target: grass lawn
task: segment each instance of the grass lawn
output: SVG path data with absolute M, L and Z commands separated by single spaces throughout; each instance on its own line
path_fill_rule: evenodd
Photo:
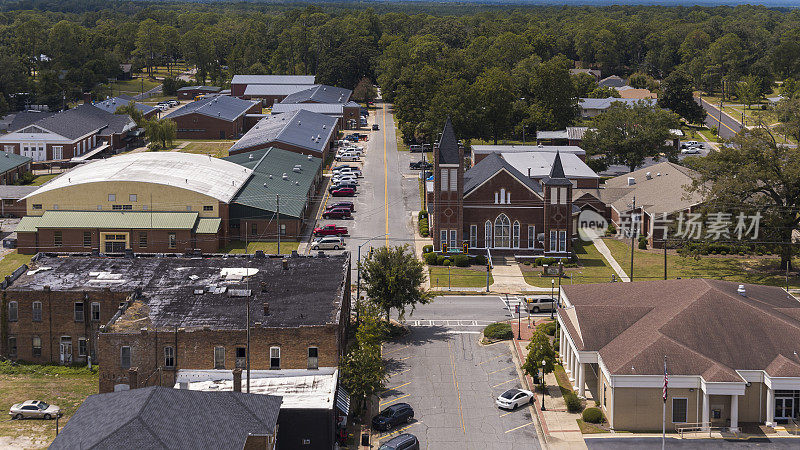
M 429 276 L 431 288 L 435 290 L 448 287 L 448 269 L 450 274 L 450 287 L 486 287 L 486 268 L 481 266 L 467 267 L 452 267 L 434 266 L 429 268 Z M 493 284 L 493 279 L 490 273 L 489 280 L 489 284 Z
M 597 426 L 597 425 L 584 422 L 582 419 L 576 419 L 578 425 L 583 435 L 584 434 L 610 433 L 610 431 L 604 429 Z
M 35 177 L 31 184 L 31 185 L 36 186 L 40 186 L 60 175 L 61 174 L 48 174 L 46 175 L 40 175 Z
M 398 151 L 408 151 L 409 149 L 408 145 L 405 144 L 403 140 L 403 136 L 398 124 L 398 120 L 396 116 L 393 116 L 395 130 L 396 138 L 396 142 Z
M 0 406 L 5 413 L 14 403 L 32 399 L 37 399 L 60 406 L 64 415 L 59 422 L 59 427 L 63 426 L 88 395 L 98 393 L 98 377 L 96 369 L 90 374 L 87 369 L 57 368 L 54 372 L 58 374 L 36 373 L 14 373 L 13 367 L 2 365 L 0 369 Z M 4 418 L 0 423 L 0 447 L 39 448 L 46 448 L 55 437 L 56 420 L 47 421 L 34 419 L 18 420 L 8 420 Z M 42 367 L 44 366 L 23 366 L 25 369 Z
M 24 264 L 28 264 L 30 261 L 33 255 L 22 255 L 17 252 L 17 250 L 15 250 L 5 255 L 0 262 L 0 277 L 4 277 L 11 274 L 18 268 Z
M 780 258 L 775 256 L 727 256 L 705 255 L 697 259 L 690 257 L 682 257 L 673 252 L 667 254 L 667 275 L 671 280 L 677 277 L 688 278 L 706 278 L 748 283 L 771 285 L 785 287 L 786 283 L 785 273 L 779 269 Z M 664 259 L 662 250 L 640 250 L 636 248 L 634 255 L 634 281 L 646 279 L 663 279 L 664 271 Z M 614 257 L 626 272 L 630 272 L 630 244 L 614 239 L 604 239 Z M 795 288 L 800 287 L 800 278 L 796 273 L 789 276 L 789 286 Z M 795 257 L 794 264 L 800 263 L 800 259 Z
M 228 156 L 228 150 L 232 145 L 232 143 L 226 142 L 225 143 L 219 142 L 190 142 L 187 146 L 180 150 L 182 152 L 188 153 L 210 155 L 216 158 L 219 158 Z
M 700 127 L 691 127 L 686 127 L 684 131 L 686 135 L 682 140 L 684 141 L 691 140 L 696 140 L 701 141 L 705 140 L 715 142 L 719 139 L 714 135 L 712 134 L 710 129 L 706 126 Z
M 267 254 L 277 254 L 278 246 L 277 242 L 251 242 L 247 244 L 247 248 L 245 252 L 245 241 L 233 241 L 232 243 L 220 250 L 220 253 L 239 254 L 252 254 L 259 250 L 263 251 Z M 295 241 L 281 241 L 280 249 L 282 254 L 288 254 L 298 249 L 299 242 Z
M 135 78 L 131 80 L 117 81 L 111 84 L 112 92 L 114 96 L 118 95 L 119 93 L 132 94 L 134 95 L 142 92 L 146 92 L 155 87 L 161 84 L 161 82 L 157 80 L 153 80 L 146 77 L 144 78 Z
M 596 249 L 592 243 L 587 243 L 580 241 L 575 244 L 575 252 L 579 259 L 579 267 L 573 268 L 565 268 L 564 271 L 570 278 L 563 278 L 562 284 L 596 283 L 601 282 L 610 281 L 612 274 L 615 273 Z M 520 265 L 521 269 L 526 282 L 532 286 L 543 287 L 551 287 L 551 280 L 556 278 L 556 285 L 558 282 L 557 277 L 541 277 L 542 269 L 543 268 L 525 265 Z

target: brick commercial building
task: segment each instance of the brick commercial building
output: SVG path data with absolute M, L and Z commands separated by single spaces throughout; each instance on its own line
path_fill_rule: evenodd
M 308 89 L 315 84 L 315 76 L 311 75 L 234 75 L 231 82 L 231 95 L 238 98 L 258 100 L 265 106 L 269 106 L 286 98 L 288 95 Z
M 229 160 L 178 152 L 148 152 L 123 155 L 82 165 L 62 175 L 23 198 L 27 211 L 17 227 L 17 247 L 20 253 L 33 254 L 39 251 L 121 253 L 128 251 L 147 253 L 180 253 L 190 250 L 216 252 L 232 240 L 276 240 L 280 229 L 281 236 L 295 239 L 300 236 L 310 219 L 310 203 L 320 183 L 321 159 L 277 149 L 264 149 Z
M 31 172 L 31 165 L 32 159 L 26 156 L 22 156 L 14 153 L 6 152 L 0 152 L 0 185 L 12 185 L 18 181 L 25 173 Z
M 43 161 L 66 160 L 78 157 L 85 158 L 106 151 L 118 150 L 126 147 L 128 133 L 136 129 L 136 125 L 129 116 L 113 114 L 90 104 L 84 104 L 74 108 L 47 116 L 28 124 L 19 129 L 10 129 L 8 134 L 0 136 L 0 149 L 8 153 L 13 153 L 31 158 L 35 162 Z
M 571 241 L 576 228 L 574 223 L 580 210 L 572 201 L 573 182 L 566 178 L 559 153 L 555 154 L 547 175 L 536 179 L 522 173 L 497 153 L 491 153 L 464 173 L 463 152 L 457 142 L 449 119 L 444 128 L 439 145 L 434 148 L 434 173 L 432 200 L 429 206 L 434 247 L 440 251 L 443 243 L 452 248 L 461 248 L 465 243 L 473 254 L 490 250 L 492 254 L 529 256 L 538 255 L 565 257 L 572 253 Z
M 280 103 L 289 104 L 345 104 L 349 102 L 352 94 L 352 90 L 326 85 L 314 85 L 308 88 L 291 94 L 282 99 Z
M 329 116 L 300 109 L 293 112 L 267 116 L 262 119 L 229 149 L 230 155 L 271 147 L 275 147 L 305 155 L 309 155 L 325 160 L 331 153 L 334 141 L 337 135 L 338 120 Z
M 560 356 L 580 396 L 588 389 L 603 410 L 610 426 L 614 430 L 645 431 L 661 430 L 665 363 L 668 376 L 666 407 L 667 431 L 674 431 L 685 424 L 702 429 L 712 427 L 735 431 L 745 424 L 773 426 L 777 423 L 790 423 L 800 417 L 800 363 L 796 346 L 800 336 L 800 302 L 781 288 L 703 279 L 672 280 L 563 286 L 558 317 L 560 328 Z
M 129 368 L 138 368 L 136 387 L 159 385 L 173 387 L 178 369 L 231 369 L 245 365 L 247 339 L 246 332 L 247 304 L 251 307 L 250 363 L 253 370 L 336 368 L 343 354 L 350 313 L 350 255 L 310 257 L 218 256 L 189 258 L 144 256 L 111 258 L 76 255 L 66 258 L 43 253 L 26 269 L 17 272 L 19 276 L 3 294 L 2 357 L 41 363 L 86 362 L 89 355 L 101 365 L 100 392 L 108 392 L 130 384 Z
M 236 139 L 245 132 L 245 115 L 250 114 L 261 113 L 260 103 L 223 95 L 210 95 L 185 105 L 164 117 L 173 120 L 177 123 L 177 137 L 185 139 Z
M 347 129 L 358 128 L 360 119 L 361 107 L 358 103 L 351 101 L 347 103 L 277 103 L 272 107 L 271 114 L 291 113 L 300 110 L 304 110 L 332 117 L 337 119 L 339 129 Z
M 38 186 L 26 185 L 0 185 L 0 216 L 5 217 L 23 217 L 27 214 L 25 197 L 39 188 Z
M 81 405 L 48 448 L 54 449 L 99 448 L 129 448 L 133 446 L 149 449 L 204 448 L 222 449 L 271 450 L 275 448 L 281 398 L 269 395 L 244 394 L 240 392 L 201 392 L 154 387 L 142 389 L 91 395 Z
M 141 112 L 144 118 L 149 120 L 158 116 L 160 110 L 154 106 L 148 105 L 134 101 L 133 97 L 124 94 L 111 98 L 106 98 L 105 100 L 93 103 L 94 106 L 112 114 L 116 112 L 119 107 L 126 106 L 133 102 L 135 104 L 135 108 Z

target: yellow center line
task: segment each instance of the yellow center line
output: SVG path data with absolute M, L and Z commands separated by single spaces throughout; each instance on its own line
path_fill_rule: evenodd
M 488 374 L 492 374 L 500 371 L 510 369 L 508 368 L 514 367 L 513 365 L 511 366 L 504 367 L 500 369 L 498 369 L 496 370 L 488 373 Z
M 395 390 L 396 390 L 405 386 L 412 383 L 410 382 L 412 381 L 405 383 L 401 385 L 391 388 L 387 388 L 386 391 Z
M 517 380 L 515 379 L 511 379 L 506 381 L 505 381 L 501 383 L 491 386 L 493 388 L 506 384 Z
M 499 416 L 499 417 L 503 417 L 513 413 L 514 412 L 516 411 L 510 411 L 508 412 L 507 412 Z
M 417 421 L 400 429 L 388 434 L 383 435 L 378 438 L 378 442 L 398 434 L 417 424 L 422 423 L 419 421 Z
M 508 433 L 524 427 L 531 425 L 534 422 L 529 422 L 525 424 L 514 428 L 509 430 L 505 431 L 505 433 Z
M 390 351 L 384 353 L 384 356 L 407 348 L 411 345 L 406 345 L 406 346 L 396 349 L 394 349 Z
M 383 105 L 383 142 L 384 176 L 384 197 L 385 219 L 385 246 L 388 246 L 389 220 L 388 197 L 388 176 L 387 153 L 387 144 L 386 121 L 386 112 L 387 110 L 385 102 Z
M 465 428 L 463 416 L 462 406 L 460 394 L 460 390 L 458 386 L 456 370 L 455 365 L 454 356 L 452 352 L 452 348 L 450 342 L 448 342 L 448 347 L 452 370 L 453 376 L 453 380 L 455 388 L 457 393 L 458 401 L 458 409 L 460 417 L 462 427 L 462 431 L 464 434 L 466 433 Z
M 502 354 L 498 356 L 482 362 L 477 365 L 481 365 L 501 358 L 507 356 L 507 355 Z
M 379 406 L 382 407 L 389 404 L 407 397 L 411 395 L 409 394 L 407 394 L 400 397 L 394 398 L 396 399 L 389 400 L 385 402 L 381 402 Z
M 726 124 L 725 123 L 720 121 L 718 116 L 716 117 L 713 115 L 708 111 L 706 111 L 707 115 L 708 115 L 713 119 L 723 126 L 724 126 L 732 132 L 734 133 L 738 133 L 736 131 L 731 128 Z

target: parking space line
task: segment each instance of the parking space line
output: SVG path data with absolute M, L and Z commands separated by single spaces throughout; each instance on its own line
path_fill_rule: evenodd
M 502 354 L 498 356 L 482 362 L 477 365 L 481 365 L 501 358 L 509 355 L 506 355 Z
M 409 347 L 411 345 L 406 345 L 406 346 L 396 349 L 390 350 L 392 351 L 386 352 L 385 351 L 384 356 L 390 354 L 404 349 Z
M 513 365 L 505 367 L 504 367 L 488 373 L 489 374 L 491 374 L 514 367 Z
M 409 384 L 411 384 L 411 381 L 408 382 L 403 384 L 395 387 L 385 389 L 387 390 L 385 391 L 395 390 L 403 387 Z
M 413 423 L 402 428 L 391 433 L 380 436 L 377 440 L 379 442 L 387 438 L 398 434 L 417 424 L 423 423 L 421 421 L 417 421 Z
M 454 385 L 456 389 L 458 400 L 458 408 L 461 422 L 462 426 L 462 433 L 466 434 L 463 416 L 462 405 L 459 386 L 458 385 L 454 356 L 452 351 L 452 347 L 449 341 L 448 343 L 448 347 L 452 370 L 453 378 Z
M 525 424 L 511 429 L 504 432 L 507 433 L 508 433 L 516 430 L 530 425 L 534 423 L 533 422 L 529 422 Z
M 504 417 L 516 411 L 510 411 L 508 412 L 507 412 L 499 416 L 500 417 Z
M 393 377 L 399 375 L 400 375 L 407 372 L 411 370 L 411 368 L 407 369 L 406 369 L 400 372 L 398 372 L 393 374 L 389 374 L 389 377 Z
M 490 387 L 494 388 L 514 381 L 519 381 L 516 379 L 512 379 L 499 383 Z
M 378 406 L 382 407 L 389 404 L 407 397 L 411 395 L 412 394 L 407 394 L 400 397 L 394 398 L 396 399 L 389 400 L 385 402 L 381 402 Z
M 396 361 L 403 361 L 408 359 L 414 357 L 414 355 L 410 355 L 412 356 L 409 356 L 402 358 Z

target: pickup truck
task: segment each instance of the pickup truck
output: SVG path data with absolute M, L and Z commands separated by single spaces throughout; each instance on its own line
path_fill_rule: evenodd
M 320 227 L 316 227 L 312 233 L 316 236 L 340 236 L 347 235 L 348 231 L 346 227 L 343 227 L 332 224 L 328 224 Z

